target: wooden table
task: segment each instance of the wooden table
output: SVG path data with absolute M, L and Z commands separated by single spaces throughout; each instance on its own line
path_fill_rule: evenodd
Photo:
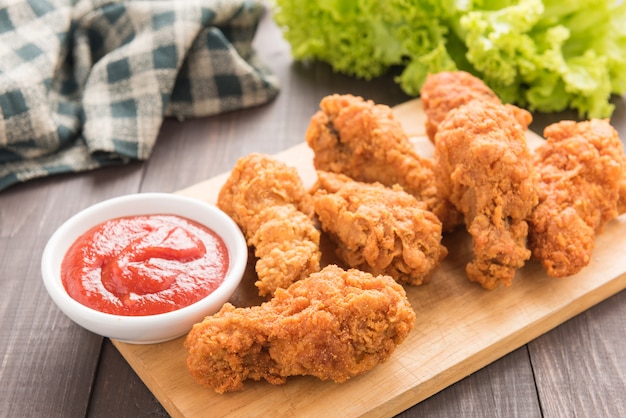
M 334 74 L 327 65 L 294 63 L 278 29 L 267 15 L 259 27 L 255 44 L 264 59 L 281 80 L 282 90 L 277 100 L 264 106 L 198 120 L 166 121 L 163 125 L 153 154 L 148 162 L 74 175 L 64 175 L 18 185 L 0 193 L 0 402 L 0 416 L 15 417 L 101 417 L 142 417 L 167 416 L 166 412 L 110 342 L 75 325 L 57 309 L 43 287 L 39 271 L 41 253 L 48 238 L 61 223 L 76 212 L 99 201 L 123 194 L 141 192 L 174 192 L 229 170 L 238 158 L 253 151 L 274 154 L 303 141 L 306 128 L 322 97 L 332 93 L 351 93 L 394 106 L 409 99 L 393 82 L 391 76 L 368 82 Z M 622 291 L 513 352 L 404 412 L 398 416 L 459 417 L 519 416 L 528 417 L 614 417 L 626 415 L 626 292 Z M 626 97 L 615 99 L 616 110 L 612 121 L 624 140 L 626 136 Z M 572 112 L 554 115 L 536 115 L 532 128 L 538 133 L 547 124 L 559 119 L 576 117 Z

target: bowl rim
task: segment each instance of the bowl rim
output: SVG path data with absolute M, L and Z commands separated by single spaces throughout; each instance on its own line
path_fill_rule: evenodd
M 241 230 L 232 219 L 215 205 L 199 199 L 170 193 L 159 193 L 149 192 L 123 195 L 104 200 L 87 207 L 67 219 L 53 232 L 44 248 L 41 259 L 41 272 L 44 285 L 49 295 L 60 309 L 75 322 L 93 332 L 108 337 L 87 325 L 92 322 L 100 322 L 115 323 L 117 327 L 131 328 L 140 326 L 144 327 L 161 326 L 182 322 L 191 315 L 199 315 L 199 311 L 206 311 L 209 315 L 213 304 L 219 305 L 218 310 L 227 301 L 238 286 L 246 269 L 248 252 L 247 244 Z M 84 305 L 71 297 L 64 288 L 60 275 L 60 265 L 67 251 L 77 238 L 90 228 L 110 219 L 126 216 L 148 215 L 153 214 L 169 214 L 189 218 L 213 230 L 225 243 L 229 256 L 229 266 L 223 282 L 207 296 L 191 304 L 172 311 L 158 314 L 130 316 L 106 313 Z M 188 214 L 195 210 L 201 210 L 217 222 L 209 224 Z M 155 208 L 147 210 L 142 205 L 136 209 L 131 206 L 140 202 L 144 205 L 154 203 Z M 108 213 L 112 208 L 124 213 Z

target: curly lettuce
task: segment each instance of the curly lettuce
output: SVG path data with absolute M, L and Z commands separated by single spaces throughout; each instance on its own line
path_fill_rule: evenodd
M 397 65 L 403 71 L 395 79 L 407 94 L 417 97 L 427 74 L 447 70 L 466 70 L 481 78 L 507 102 L 523 106 L 533 111 L 554 112 L 570 108 L 577 110 L 581 117 L 609 117 L 615 107 L 610 103 L 611 94 L 626 94 L 626 2 L 622 0 L 442 0 L 391 0 L 383 2 L 376 0 L 274 0 L 274 18 L 291 46 L 294 58 L 300 60 L 320 60 L 328 63 L 338 72 L 366 79 L 378 77 Z
M 372 0 L 321 0 L 317 1 L 295 0 L 275 0 L 274 19 L 281 28 L 292 49 L 292 55 L 299 60 L 320 60 L 328 63 L 338 72 L 366 79 L 371 79 L 381 75 L 394 66 L 407 66 L 408 71 L 421 80 L 414 85 L 421 84 L 427 72 L 439 70 L 443 66 L 454 69 L 454 64 L 446 49 L 440 47 L 445 43 L 448 27 L 442 22 L 443 10 L 438 0 L 390 0 L 386 1 Z M 412 66 L 414 59 L 421 62 Z

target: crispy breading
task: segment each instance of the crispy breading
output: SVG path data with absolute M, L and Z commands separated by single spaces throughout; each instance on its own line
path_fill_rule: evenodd
M 603 231 L 605 224 L 620 213 L 620 192 L 624 186 L 624 156 L 623 147 L 617 132 L 607 120 L 593 119 L 585 122 L 563 121 L 550 125 L 543 131 L 547 141 L 536 150 L 534 163 L 540 175 L 539 190 L 539 204 L 532 213 L 529 244 L 535 258 L 539 260 L 551 276 L 560 277 L 575 274 L 589 263 L 594 246 L 595 235 Z
M 188 351 L 187 366 L 197 381 L 219 393 L 242 390 L 247 379 L 258 380 L 263 379 L 272 384 L 284 384 L 289 376 L 308 375 L 340 383 L 369 370 L 388 359 L 413 328 L 415 313 L 408 302 L 404 289 L 389 276 L 373 276 L 355 269 L 343 270 L 333 264 L 295 283 L 287 289 L 278 289 L 273 298 L 259 306 L 239 309 L 228 303 L 218 312 L 195 325 L 186 338 L 185 345 Z
M 450 111 L 474 100 L 502 105 L 501 98 L 480 79 L 464 71 L 445 71 L 428 75 L 420 91 L 420 96 L 426 116 L 425 128 L 429 139 L 434 142 L 438 127 Z M 532 121 L 532 115 L 526 110 L 510 104 L 504 104 L 505 108 L 525 131 Z
M 349 266 L 373 273 L 390 275 L 400 283 L 419 285 L 428 281 L 448 252 L 441 243 L 442 235 L 442 224 L 434 214 L 426 209 L 426 205 L 398 187 L 388 188 L 379 183 L 364 183 L 355 181 L 344 175 L 322 171 L 318 171 L 318 180 L 312 189 L 314 206 L 323 230 L 329 234 L 337 244 L 337 256 Z
M 254 247 L 257 259 L 256 268 L 258 278 L 256 285 L 261 296 L 271 296 L 278 287 L 286 288 L 294 282 L 319 270 L 321 254 L 319 248 L 320 234 L 313 219 L 314 215 L 311 199 L 296 170 L 282 162 L 263 154 L 253 153 L 238 160 L 229 177 L 221 189 L 218 198 L 217 206 L 234 219 L 243 231 L 249 245 Z
M 474 100 L 451 111 L 439 126 L 435 142 L 435 152 L 437 187 L 442 199 L 448 200 L 464 217 L 465 225 L 472 238 L 474 258 L 466 267 L 468 279 L 479 283 L 487 289 L 494 289 L 500 284 L 510 286 L 516 270 L 524 265 L 531 255 L 526 246 L 528 227 L 526 220 L 538 201 L 537 190 L 538 177 L 533 166 L 531 154 L 527 145 L 523 129 L 511 116 L 502 105 L 484 101 Z
M 434 183 L 432 161 L 419 155 L 389 106 L 378 104 L 358 96 L 334 94 L 321 99 L 320 110 L 313 115 L 306 133 L 306 141 L 314 152 L 314 166 L 318 170 L 340 173 L 362 182 L 378 182 L 386 186 L 400 185 L 403 189 L 431 207 L 435 204 L 436 194 Z
M 430 140 L 434 143 L 437 131 L 439 126 L 451 111 L 474 100 L 502 106 L 501 98 L 480 79 L 464 71 L 445 71 L 437 73 L 429 74 L 420 91 L 420 96 L 426 118 L 425 125 L 426 132 Z M 431 208 L 434 212 L 443 222 L 445 231 L 451 231 L 463 223 L 463 215 L 445 200 L 435 199 L 436 204 Z M 532 115 L 527 111 L 513 105 L 505 104 L 504 108 L 520 125 L 525 131 L 532 120 Z

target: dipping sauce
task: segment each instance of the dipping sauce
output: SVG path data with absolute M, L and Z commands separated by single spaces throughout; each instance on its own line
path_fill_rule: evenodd
M 194 303 L 212 293 L 223 281 L 229 266 L 228 252 L 224 242 L 214 231 L 192 220 L 177 216 L 164 214 L 123 217 L 109 220 L 91 229 L 77 239 L 67 252 L 61 266 L 61 277 L 64 286 L 71 297 L 86 306 L 106 313 L 129 316 L 151 315 L 172 311 Z

